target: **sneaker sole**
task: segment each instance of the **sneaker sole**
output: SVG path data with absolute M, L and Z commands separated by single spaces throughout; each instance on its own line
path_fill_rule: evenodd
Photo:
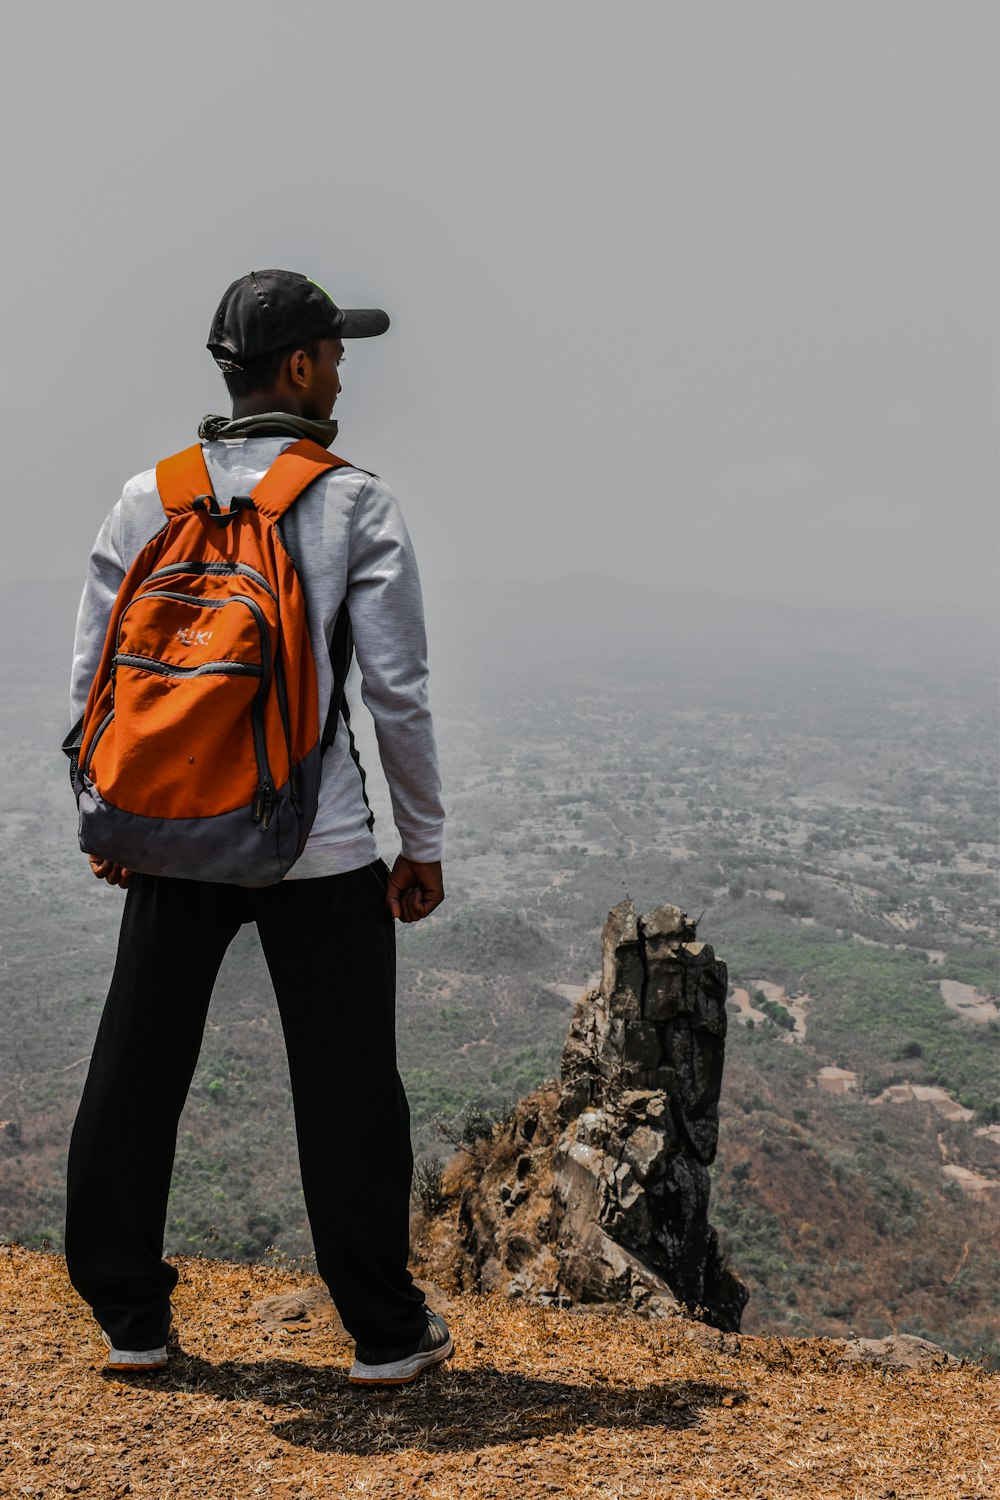
M 116 1361 L 109 1358 L 105 1361 L 104 1369 L 111 1372 L 143 1372 L 158 1371 L 167 1367 L 168 1359 L 164 1358 L 155 1361 L 143 1362 L 134 1362 Z
M 166 1348 L 148 1351 L 115 1350 L 106 1332 L 102 1328 L 101 1335 L 108 1349 L 104 1366 L 105 1371 L 139 1372 L 161 1370 L 167 1366 L 169 1358 Z
M 454 1352 L 454 1339 L 449 1336 L 448 1342 L 439 1349 L 415 1356 L 410 1359 L 383 1366 L 363 1366 L 364 1373 L 351 1370 L 348 1376 L 349 1383 L 357 1385 L 380 1386 L 394 1386 L 412 1383 L 422 1371 L 450 1358 Z

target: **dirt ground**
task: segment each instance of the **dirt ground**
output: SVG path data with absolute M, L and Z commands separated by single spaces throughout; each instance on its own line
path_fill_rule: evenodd
M 725 1334 L 675 1318 L 650 1323 L 631 1314 L 545 1310 L 497 1298 L 457 1297 L 446 1308 L 457 1346 L 454 1360 L 408 1387 L 378 1395 L 347 1385 L 351 1346 L 333 1319 L 306 1317 L 297 1333 L 261 1320 L 260 1302 L 317 1285 L 294 1270 L 184 1259 L 174 1303 L 178 1341 L 168 1370 L 149 1375 L 105 1375 L 96 1327 L 69 1287 L 62 1258 L 0 1245 L 0 1325 L 3 1353 L 0 1406 L 0 1495 L 7 1496 L 167 1497 L 428 1497 L 566 1497 L 777 1500 L 800 1496 L 816 1500 L 994 1500 L 1000 1490 L 1000 1377 L 964 1363 L 911 1371 L 843 1361 L 843 1346 L 826 1339 L 792 1341 Z

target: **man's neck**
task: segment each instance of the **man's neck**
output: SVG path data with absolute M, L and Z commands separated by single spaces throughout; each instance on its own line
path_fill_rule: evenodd
M 285 396 L 280 396 L 273 393 L 256 393 L 245 397 L 233 398 L 232 407 L 232 420 L 267 414 L 283 413 L 296 417 L 305 417 L 301 407 Z

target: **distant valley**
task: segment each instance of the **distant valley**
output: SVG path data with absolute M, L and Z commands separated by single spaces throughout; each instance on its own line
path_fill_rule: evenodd
M 1000 1230 L 1000 1023 L 998 1019 L 996 679 L 987 616 L 973 612 L 950 624 L 773 608 L 684 591 L 631 591 L 611 579 L 495 590 L 428 589 L 435 707 L 449 820 L 446 905 L 428 924 L 400 932 L 399 1048 L 419 1156 L 448 1154 L 436 1122 L 472 1099 L 492 1109 L 555 1073 L 575 994 L 593 977 L 604 916 L 627 889 L 641 908 L 670 900 L 700 920 L 699 933 L 728 964 L 732 989 L 720 1151 L 714 1170 L 713 1214 L 733 1264 L 752 1289 L 743 1324 L 747 1332 L 919 1333 L 959 1353 L 1000 1352 L 998 1300 L 990 1249 Z M 50 586 L 29 615 L 17 590 L 7 592 L 0 739 L 6 766 L 1 933 L 5 1044 L 0 1081 L 0 1235 L 60 1247 L 65 1146 L 113 960 L 121 896 L 95 884 L 75 848 L 73 804 L 59 750 L 75 589 Z M 180 1136 L 167 1250 L 247 1258 L 308 1256 L 281 1035 L 254 934 L 241 934 L 223 971 Z M 386 855 L 395 852 L 385 793 L 372 776 Z M 363 759 L 373 764 L 372 734 L 363 731 Z

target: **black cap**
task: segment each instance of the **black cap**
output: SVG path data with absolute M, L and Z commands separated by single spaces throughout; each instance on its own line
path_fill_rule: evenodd
M 384 333 L 389 326 L 388 314 L 378 309 L 339 309 L 322 287 L 300 273 L 273 269 L 251 272 L 232 283 L 223 296 L 213 320 L 207 346 L 222 369 L 241 370 L 245 363 L 275 350 L 293 347 L 310 339 L 329 337 L 344 339 L 372 337 Z

